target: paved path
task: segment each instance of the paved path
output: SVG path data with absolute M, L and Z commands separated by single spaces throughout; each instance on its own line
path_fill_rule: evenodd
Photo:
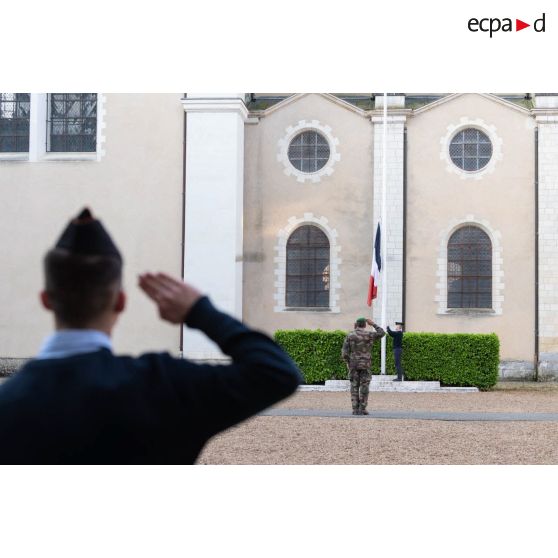
M 270 409 L 260 414 L 264 416 L 285 416 L 349 418 L 359 420 L 372 418 L 377 419 L 433 420 L 446 421 L 558 421 L 558 413 L 512 413 L 478 412 L 441 412 L 419 411 L 394 411 L 370 410 L 368 415 L 352 415 L 352 411 L 332 411 L 317 409 Z

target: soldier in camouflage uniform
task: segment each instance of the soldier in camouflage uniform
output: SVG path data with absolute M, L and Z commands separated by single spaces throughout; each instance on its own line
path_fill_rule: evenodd
M 353 415 L 368 415 L 366 408 L 368 400 L 369 386 L 371 379 L 371 350 L 373 343 L 376 339 L 380 339 L 385 335 L 385 331 L 371 320 L 363 318 L 358 318 L 355 324 L 355 329 L 347 335 L 343 344 L 342 353 L 342 358 L 348 365 L 351 389 L 351 398 Z M 373 327 L 375 331 L 366 331 L 366 324 Z

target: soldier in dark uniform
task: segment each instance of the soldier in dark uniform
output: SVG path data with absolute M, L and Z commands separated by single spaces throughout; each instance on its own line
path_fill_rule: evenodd
M 393 351 L 396 369 L 397 371 L 397 378 L 394 379 L 394 381 L 404 381 L 404 372 L 402 366 L 401 360 L 402 354 L 403 326 L 403 322 L 395 322 L 395 331 L 391 330 L 388 325 L 387 330 L 388 334 L 393 338 Z
M 207 297 L 191 286 L 167 275 L 147 273 L 139 277 L 139 286 L 157 305 L 161 318 L 173 324 L 183 324 L 198 329 L 215 342 L 233 362 L 225 365 L 198 364 L 163 353 L 146 353 L 137 358 L 113 355 L 110 336 L 119 315 L 125 308 L 125 296 L 122 290 L 122 257 L 107 232 L 88 210 L 84 210 L 65 230 L 54 248 L 47 253 L 44 263 L 46 284 L 41 296 L 43 305 L 54 313 L 56 331 L 44 343 L 38 356 L 0 387 L 0 462 L 15 464 L 193 464 L 205 443 L 214 435 L 292 394 L 301 380 L 299 371 L 288 355 L 267 336 L 250 329 L 232 317 L 216 309 Z
M 385 331 L 371 320 L 359 317 L 355 323 L 355 329 L 347 335 L 344 341 L 342 349 L 342 358 L 348 365 L 351 389 L 351 399 L 353 415 L 368 415 L 367 406 L 369 390 L 369 386 L 371 379 L 371 349 L 375 340 L 380 339 L 385 335 Z M 366 324 L 373 327 L 375 331 L 366 331 Z

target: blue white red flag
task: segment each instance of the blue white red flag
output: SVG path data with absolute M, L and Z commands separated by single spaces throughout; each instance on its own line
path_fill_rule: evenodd
M 381 270 L 381 234 L 380 223 L 378 222 L 374 246 L 374 251 L 373 255 L 371 273 L 369 281 L 369 285 L 367 303 L 368 307 L 372 305 L 372 300 L 377 298 L 377 292 L 379 280 L 379 274 Z

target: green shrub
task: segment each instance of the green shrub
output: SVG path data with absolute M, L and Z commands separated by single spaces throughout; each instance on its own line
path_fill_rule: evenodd
M 411 332 L 404 335 L 403 342 L 403 365 L 406 380 L 440 381 L 441 385 L 454 386 L 474 386 L 480 389 L 488 389 L 496 384 L 498 376 L 499 352 L 499 340 L 496 334 L 457 334 L 415 333 Z M 330 379 L 347 379 L 347 370 L 345 364 L 341 359 L 341 351 L 346 332 L 338 330 L 334 331 L 310 330 L 278 330 L 275 334 L 275 339 L 289 354 L 300 368 L 307 384 L 319 383 Z M 392 350 L 392 339 L 388 336 L 386 354 L 386 374 L 396 374 Z M 372 353 L 372 374 L 380 374 L 380 341 L 373 344 Z
M 499 353 L 499 340 L 496 334 L 448 334 L 426 333 L 406 333 L 403 339 L 403 367 L 408 380 L 438 380 L 442 385 L 453 386 L 474 386 L 480 389 L 487 389 L 492 387 L 496 384 L 498 377 Z
M 345 331 L 299 330 L 278 330 L 274 337 L 277 343 L 283 347 L 300 368 L 304 376 L 305 382 L 309 384 L 321 382 L 331 379 L 347 379 L 347 368 L 341 357 L 341 350 L 346 333 Z

